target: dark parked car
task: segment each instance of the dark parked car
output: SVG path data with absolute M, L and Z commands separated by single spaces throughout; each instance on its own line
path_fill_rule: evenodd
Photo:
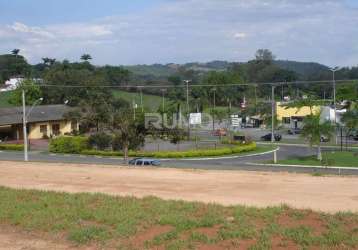
M 331 140 L 329 138 L 325 136 L 321 136 L 321 137 L 320 141 L 323 142 L 328 142 Z
M 136 158 L 134 159 L 130 161 L 129 160 L 129 165 L 140 166 L 160 166 L 160 164 L 161 164 L 159 160 L 153 159 L 140 158 Z
M 264 141 L 271 141 L 272 137 L 272 133 L 270 133 L 268 134 L 263 136 L 260 138 Z M 281 141 L 282 137 L 280 134 L 274 134 L 274 137 L 275 141 Z

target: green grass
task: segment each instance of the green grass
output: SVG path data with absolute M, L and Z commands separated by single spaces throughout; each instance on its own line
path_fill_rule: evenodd
M 285 160 L 282 160 L 278 162 L 279 164 L 298 165 L 320 166 L 330 166 L 351 167 L 358 167 L 358 155 L 354 155 L 357 153 L 351 152 L 325 152 L 327 153 L 323 153 L 323 160 L 322 162 L 318 161 L 316 156 L 300 157 L 293 158 Z
M 145 94 L 143 94 L 143 105 L 145 109 L 145 110 L 154 111 L 156 112 L 158 109 L 162 104 L 162 97 L 160 96 Z M 118 90 L 113 91 L 115 97 L 119 97 L 122 98 L 132 104 L 134 99 L 139 108 L 140 108 L 140 93 L 135 93 Z M 164 100 L 168 101 L 168 98 Z
M 298 210 L 283 206 L 262 209 L 251 207 L 238 206 L 226 207 L 220 205 L 178 201 L 166 201 L 153 197 L 138 199 L 130 197 L 116 197 L 100 194 L 74 194 L 34 191 L 17 190 L 0 187 L 0 226 L 12 226 L 18 229 L 29 231 L 40 236 L 44 234 L 54 238 L 62 235 L 63 239 L 79 245 L 99 245 L 105 248 L 113 247 L 119 249 L 195 249 L 201 246 L 220 246 L 233 249 L 246 241 L 252 241 L 250 249 L 276 249 L 271 239 L 278 238 L 282 239 L 281 245 L 289 243 L 299 249 L 317 248 L 330 249 L 352 249 L 358 246 L 358 214 L 354 213 L 323 214 L 307 210 Z M 211 234 L 207 234 L 199 229 L 213 230 Z M 314 224 L 308 222 L 312 217 L 316 218 Z M 316 224 L 320 225 L 321 231 L 316 231 Z M 143 235 L 151 236 L 143 239 Z
M 12 92 L 10 91 L 6 92 L 0 92 L 0 108 L 5 107 L 12 107 L 13 105 L 9 103 L 9 100 Z

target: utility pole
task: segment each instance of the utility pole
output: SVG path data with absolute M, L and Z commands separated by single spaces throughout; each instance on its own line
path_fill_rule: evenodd
M 141 87 L 140 90 L 140 101 L 142 113 L 144 113 L 143 98 L 143 92 Z
M 213 113 L 212 111 L 213 118 L 212 116 L 213 120 L 213 131 L 215 131 L 215 117 L 216 103 L 216 88 L 213 89 L 214 93 L 213 106 Z
M 337 127 L 337 114 L 336 97 L 336 87 L 335 72 L 339 70 L 339 67 L 329 69 L 332 71 L 333 77 L 333 98 L 334 114 L 334 120 L 335 130 L 336 144 L 338 144 Z
M 23 122 L 23 132 L 24 150 L 24 161 L 28 162 L 28 146 L 27 129 L 26 112 L 26 107 L 25 94 L 25 90 L 22 90 L 22 100 Z
M 254 88 L 255 102 L 255 115 L 257 115 L 257 86 L 255 83 Z
M 189 83 L 192 81 L 188 80 L 184 80 L 184 81 L 186 84 L 186 101 L 187 117 L 188 133 L 188 139 L 190 139 L 190 115 L 189 98 Z
M 132 102 L 133 108 L 133 118 L 135 122 L 136 119 L 136 105 L 135 100 L 134 98 Z
M 276 86 L 272 85 L 272 118 L 271 139 L 271 143 L 273 147 L 275 139 L 274 133 L 275 113 L 275 87 Z M 274 151 L 273 156 L 273 160 L 276 165 L 277 162 L 277 153 L 278 152 Z
M 162 91 L 162 111 L 164 115 L 165 109 L 165 97 L 164 92 L 165 94 L 165 89 L 160 90 Z

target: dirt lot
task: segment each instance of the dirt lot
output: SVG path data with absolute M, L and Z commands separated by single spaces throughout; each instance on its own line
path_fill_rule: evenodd
M 72 192 L 100 192 L 117 195 L 132 195 L 137 197 L 156 196 L 165 199 L 181 199 L 191 201 L 213 202 L 225 205 L 240 204 L 262 207 L 285 204 L 295 208 L 308 208 L 325 212 L 352 211 L 358 211 L 358 177 L 313 177 L 309 175 L 281 173 L 267 173 L 224 171 L 208 171 L 161 169 L 145 169 L 123 168 L 103 166 L 94 166 L 71 164 L 30 163 L 12 162 L 0 162 L 0 185 L 15 188 L 33 189 Z

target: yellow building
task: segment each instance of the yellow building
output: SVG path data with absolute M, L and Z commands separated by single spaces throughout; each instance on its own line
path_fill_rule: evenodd
M 78 131 L 79 126 L 77 121 L 70 121 L 65 118 L 65 114 L 71 109 L 65 105 L 45 105 L 43 106 L 37 106 L 32 109 L 30 113 L 27 113 L 27 130 L 29 139 L 40 139 L 53 137 L 70 133 L 74 131 Z M 0 108 L 0 140 L 23 140 L 22 107 L 16 107 L 14 108 Z M 27 107 L 26 112 L 30 111 L 31 107 Z
M 321 108 L 320 106 L 314 106 L 311 111 L 310 107 L 306 106 L 299 108 L 287 108 L 287 102 L 277 102 L 276 105 L 276 114 L 278 122 L 282 124 L 285 127 L 293 128 L 296 129 L 301 127 L 303 119 L 312 112 L 314 114 L 316 114 L 320 112 Z

